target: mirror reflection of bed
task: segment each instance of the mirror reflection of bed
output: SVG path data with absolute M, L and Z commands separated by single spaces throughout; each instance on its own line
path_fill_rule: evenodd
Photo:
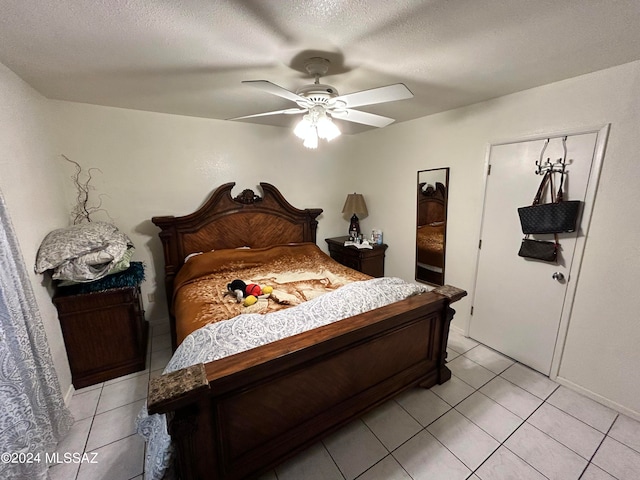
M 447 207 L 449 167 L 437 169 L 418 171 L 417 200 L 416 256 L 416 280 L 427 283 L 444 286 Z

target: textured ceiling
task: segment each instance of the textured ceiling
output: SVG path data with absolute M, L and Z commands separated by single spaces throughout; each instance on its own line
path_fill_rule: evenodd
M 640 59 L 640 0 L 433 0 L 429 1 L 345 0 L 217 0 L 0 0 L 0 61 L 48 98 L 184 115 L 222 119 L 296 106 L 289 101 L 239 83 L 243 80 L 265 79 L 293 91 L 310 81 L 303 67 L 304 59 L 321 54 L 332 62 L 329 74 L 321 79 L 344 94 L 400 82 L 410 87 L 416 98 L 359 109 L 404 121 L 605 68 Z M 252 119 L 257 123 L 289 125 L 292 115 Z M 356 133 L 370 127 L 348 124 L 347 133 Z

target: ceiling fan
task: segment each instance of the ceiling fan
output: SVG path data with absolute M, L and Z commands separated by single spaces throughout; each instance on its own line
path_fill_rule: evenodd
M 340 95 L 334 86 L 319 83 L 319 79 L 328 72 L 330 63 L 327 59 L 319 57 L 312 57 L 305 62 L 305 68 L 308 73 L 316 78 L 314 83 L 302 86 L 295 93 L 266 80 L 243 81 L 242 83 L 258 88 L 266 92 L 295 102 L 297 107 L 237 117 L 229 120 L 236 120 L 283 114 L 305 114 L 294 130 L 295 134 L 305 140 L 304 145 L 309 148 L 317 148 L 318 137 L 330 141 L 341 133 L 339 129 L 331 120 L 333 118 L 381 128 L 390 124 L 396 120 L 391 118 L 354 109 L 358 107 L 396 101 L 410 98 L 414 95 L 404 84 L 400 83 L 344 95 Z

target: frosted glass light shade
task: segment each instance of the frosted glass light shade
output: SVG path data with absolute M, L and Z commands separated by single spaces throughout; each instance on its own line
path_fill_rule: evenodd
M 342 134 L 339 129 L 331 119 L 325 115 L 318 120 L 317 127 L 319 137 L 330 141 L 340 135 Z
M 315 149 L 317 148 L 318 144 L 318 137 L 315 126 L 311 126 L 307 131 L 306 137 L 305 138 L 303 144 L 306 148 Z
M 303 140 L 307 138 L 308 132 L 312 129 L 316 130 L 310 120 L 309 115 L 304 115 L 302 120 L 298 123 L 294 129 L 294 134 Z
M 327 115 L 322 106 L 318 106 L 310 110 L 294 128 L 294 134 L 305 141 L 303 143 L 304 147 L 315 149 L 318 145 L 318 137 L 330 141 L 341 134 L 339 129 Z

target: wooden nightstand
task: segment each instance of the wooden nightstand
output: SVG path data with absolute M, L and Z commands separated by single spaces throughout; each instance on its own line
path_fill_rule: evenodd
M 360 249 L 354 246 L 344 246 L 344 242 L 348 240 L 349 236 L 324 239 L 328 245 L 330 255 L 333 259 L 346 266 L 374 277 L 380 277 L 384 276 L 384 262 L 385 252 L 387 248 L 387 244 L 378 245 L 374 245 L 372 249 Z
M 77 389 L 145 369 L 148 325 L 144 317 L 139 285 L 134 287 L 118 288 L 85 294 L 62 296 L 54 296 L 53 301 L 57 308 L 72 375 L 73 385 Z

